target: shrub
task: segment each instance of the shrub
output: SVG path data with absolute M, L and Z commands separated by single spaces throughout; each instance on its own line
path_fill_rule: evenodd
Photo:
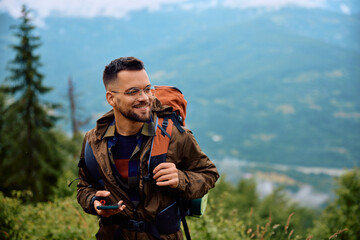
M 95 234 L 98 228 L 96 218 L 83 212 L 83 211 L 77 202 L 75 196 L 60 199 L 56 199 L 51 202 L 46 202 L 34 204 L 21 205 L 21 202 L 17 199 L 4 197 L 1 194 L 0 207 L 1 226 L 0 230 L 1 234 L 1 239 L 18 239 L 41 240 L 54 240 L 67 239 L 82 240 L 95 239 Z
M 3 193 L 0 192 L 0 239 L 16 239 L 18 238 L 18 234 L 20 231 L 18 223 L 17 225 L 18 220 L 17 217 L 21 211 L 20 210 L 21 204 L 20 200 L 4 197 Z

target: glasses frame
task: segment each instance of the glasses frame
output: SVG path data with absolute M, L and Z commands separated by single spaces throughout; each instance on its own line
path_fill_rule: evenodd
M 144 94 L 150 96 L 148 95 L 152 95 L 152 90 L 156 89 L 153 86 L 149 85 L 147 86 L 143 89 L 142 89 L 135 87 L 131 88 L 128 90 L 124 92 L 118 91 L 110 90 L 110 92 L 115 93 L 121 93 L 127 96 L 129 96 L 134 97 L 139 95 L 143 92 Z M 135 90 L 138 92 L 134 93 L 131 93 L 131 90 Z M 148 91 L 149 90 L 148 94 L 146 91 Z

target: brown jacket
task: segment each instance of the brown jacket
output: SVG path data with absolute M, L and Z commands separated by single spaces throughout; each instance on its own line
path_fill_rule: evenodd
M 139 183 L 140 203 L 136 209 L 127 194 L 122 188 L 114 176 L 111 167 L 110 159 L 108 153 L 106 136 L 109 134 L 109 125 L 115 118 L 112 110 L 99 119 L 95 128 L 86 133 L 84 142 L 88 141 L 93 151 L 95 157 L 99 165 L 99 171 L 104 183 L 104 189 L 111 193 L 109 199 L 113 203 L 123 200 L 126 207 L 123 212 L 116 214 L 128 218 L 150 222 L 154 221 L 157 214 L 180 198 L 189 199 L 199 198 L 206 194 L 209 190 L 214 187 L 219 175 L 215 166 L 201 150 L 190 130 L 186 129 L 184 133 L 180 133 L 174 125 L 172 130 L 172 134 L 167 154 L 166 161 L 175 163 L 179 171 L 179 186 L 175 189 L 167 187 L 158 187 L 152 181 L 143 181 L 143 176 L 147 175 L 147 169 L 148 151 L 150 147 L 151 139 L 155 133 L 154 124 L 145 124 L 141 133 L 147 135 L 146 140 L 138 151 L 132 154 L 140 159 L 140 176 Z M 83 168 L 79 168 L 79 175 L 80 180 L 78 184 L 77 197 L 79 203 L 86 212 L 92 214 L 96 215 L 90 204 L 93 197 L 98 190 L 94 186 L 96 185 L 86 173 Z M 108 223 L 104 224 L 105 221 L 100 221 L 100 228 L 97 234 L 97 239 L 114 239 L 114 235 L 119 227 L 117 224 Z M 124 239 L 154 239 L 150 233 L 130 232 L 125 229 L 121 230 Z M 162 107 L 158 101 L 154 101 L 153 108 L 153 119 L 170 109 Z M 167 235 L 161 235 L 161 239 L 182 239 L 181 230 L 176 233 Z M 84 145 L 80 157 L 84 159 Z

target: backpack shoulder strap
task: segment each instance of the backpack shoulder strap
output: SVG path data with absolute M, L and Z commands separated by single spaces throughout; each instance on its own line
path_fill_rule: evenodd
M 181 115 L 177 115 L 174 111 L 170 116 L 171 119 L 173 123 L 179 131 L 180 132 L 182 133 L 185 132 L 185 131 L 182 124 L 183 124 L 182 118 Z
M 97 161 L 93 153 L 93 151 L 88 141 L 87 142 L 86 140 L 84 157 L 85 161 L 85 166 L 84 166 L 89 173 L 93 180 L 95 180 L 100 186 L 104 186 L 104 183 L 100 175 L 99 170 L 99 166 Z
M 174 124 L 178 128 L 181 133 L 185 131 L 184 130 L 181 125 L 175 117 L 176 117 L 174 113 L 168 117 L 160 118 L 157 117 L 155 121 L 156 133 L 152 140 L 152 143 L 150 151 L 149 160 L 149 175 L 152 180 L 152 172 L 155 167 L 159 164 L 166 161 L 166 157 L 171 137 L 172 129 Z M 187 240 L 191 240 L 190 232 L 187 224 L 185 216 L 185 211 L 181 215 L 181 220 L 183 224 L 185 234 Z M 184 211 L 181 208 L 180 211 Z
M 164 154 L 166 155 L 170 141 L 172 132 L 173 125 L 173 121 L 169 120 L 168 116 L 164 118 L 158 118 L 157 117 L 155 127 L 156 125 L 156 134 L 153 139 L 153 143 L 151 152 L 151 156 L 155 156 Z
M 155 122 L 155 126 L 156 130 L 155 135 L 152 139 L 149 156 L 148 163 L 148 175 L 144 177 L 147 180 L 152 180 L 153 175 L 152 173 L 155 167 L 161 163 L 165 162 L 167 154 L 168 148 L 170 142 L 173 125 L 172 121 L 168 119 L 157 117 L 156 118 L 154 122 Z

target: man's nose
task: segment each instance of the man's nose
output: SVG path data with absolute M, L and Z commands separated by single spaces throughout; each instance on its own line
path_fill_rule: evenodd
M 144 89 L 140 90 L 140 91 L 138 95 L 138 100 L 147 100 L 151 97 L 147 94 L 146 94 Z

